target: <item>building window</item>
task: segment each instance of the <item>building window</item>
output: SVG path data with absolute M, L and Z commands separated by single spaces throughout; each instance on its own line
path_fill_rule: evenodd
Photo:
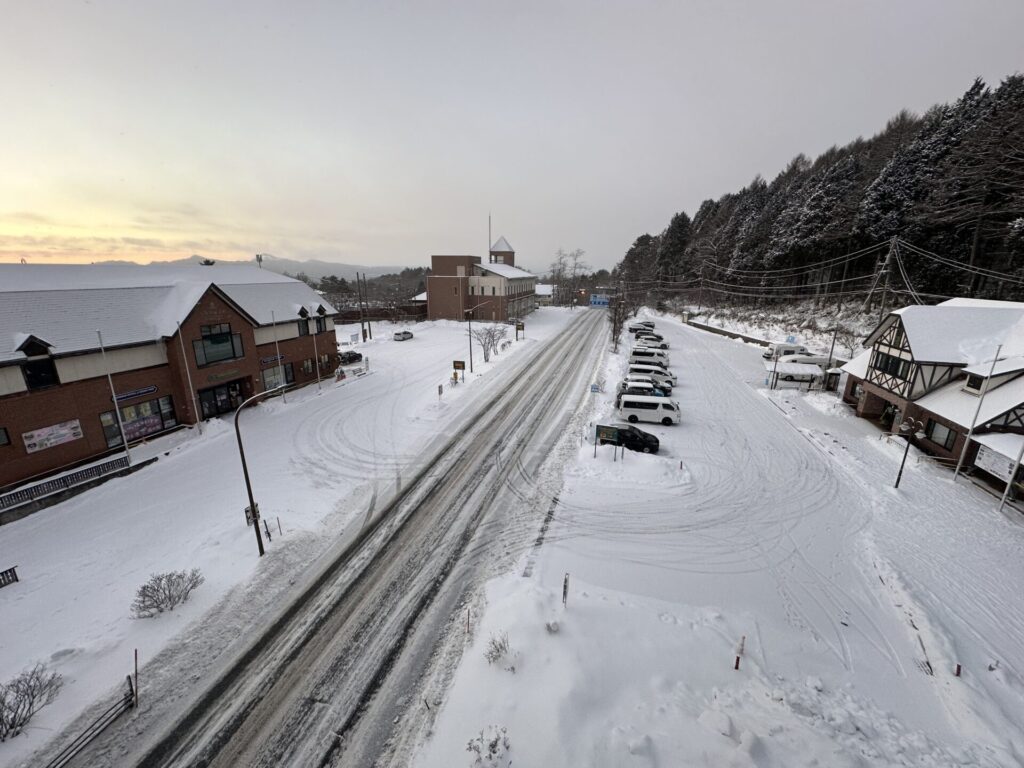
M 240 333 L 232 334 L 229 324 L 201 325 L 201 339 L 192 341 L 197 365 L 201 367 L 223 361 L 244 357 L 244 351 Z
M 302 366 L 303 372 L 310 375 L 313 371 L 313 363 L 312 359 L 307 359 L 303 361 Z
M 965 388 L 980 392 L 981 390 L 984 379 L 982 376 L 972 374 L 968 376 Z
M 873 368 L 882 372 L 896 377 L 903 380 L 907 380 L 910 370 L 910 361 L 880 352 L 876 351 L 872 363 Z
M 5 446 L 10 445 L 10 441 L 9 434 L 6 428 L 0 428 L 0 446 Z
M 299 337 L 306 336 L 310 334 L 309 325 L 309 319 L 303 319 L 298 322 Z
M 323 370 L 329 368 L 330 358 L 329 360 L 329 355 L 330 354 L 326 353 L 320 356 L 320 366 Z
M 942 424 L 930 419 L 926 429 L 926 434 L 931 442 L 942 446 L 947 450 L 951 450 L 956 440 L 958 433 L 950 429 Z
M 50 358 L 42 358 L 27 361 L 21 365 L 27 388 L 31 391 L 60 384 L 54 361 Z
M 492 286 L 492 296 L 496 295 L 496 287 L 494 286 Z
M 286 363 L 281 366 L 275 366 L 265 370 L 261 373 L 264 390 L 268 390 L 273 389 L 284 384 L 290 384 L 294 382 L 293 363 Z
M 474 295 L 474 287 L 475 286 L 471 285 L 469 287 L 469 293 L 471 296 Z
M 322 333 L 326 331 L 326 318 L 319 316 L 314 318 L 315 322 L 315 333 L 318 334 Z
M 171 396 L 167 396 L 132 405 L 121 407 L 121 417 L 126 439 L 131 442 L 176 426 L 177 422 Z M 122 445 L 121 435 L 115 412 L 112 410 L 99 415 L 108 449 Z
M 453 289 L 453 293 L 454 295 L 458 295 L 458 286 L 454 286 Z

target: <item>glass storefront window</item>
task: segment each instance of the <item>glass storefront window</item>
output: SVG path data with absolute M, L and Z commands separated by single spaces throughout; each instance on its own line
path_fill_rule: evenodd
M 121 407 L 121 418 L 126 439 L 131 442 L 177 425 L 171 396 Z M 113 448 L 122 444 L 120 431 L 114 411 L 110 411 L 100 414 L 100 420 L 108 448 Z

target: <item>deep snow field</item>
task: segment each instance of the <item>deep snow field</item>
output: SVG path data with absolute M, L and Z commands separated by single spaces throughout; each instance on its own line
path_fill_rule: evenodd
M 138 648 L 140 660 L 140 698 L 176 695 L 178 686 L 154 658 L 169 645 L 195 644 L 194 654 L 217 655 L 241 635 L 287 592 L 299 573 L 338 539 L 341 532 L 416 468 L 429 444 L 457 430 L 456 419 L 499 386 L 507 364 L 561 331 L 573 314 L 560 308 L 543 308 L 526 318 L 526 336 L 485 365 L 474 341 L 474 373 L 455 388 L 450 383 L 453 360 L 469 360 L 465 325 L 441 320 L 410 325 L 374 324 L 374 340 L 349 346 L 348 341 L 359 325 L 337 327 L 337 339 L 369 358 L 369 374 L 336 383 L 333 377 L 324 380 L 321 393 L 314 384 L 246 410 L 239 418 L 255 497 L 274 537 L 262 561 L 243 511 L 248 504 L 231 418 L 206 422 L 201 436 L 196 429 L 179 431 L 132 449 L 133 460 L 159 455 L 159 461 L 127 477 L 115 479 L 67 501 L 0 528 L 0 562 L 17 564 L 22 581 L 0 591 L 0 680 L 6 680 L 40 660 L 64 676 L 65 685 L 56 701 L 36 714 L 26 733 L 0 745 L 0 766 L 16 765 L 62 730 L 85 708 L 100 699 L 104 708 L 120 694 Z M 152 572 L 199 568 L 206 580 L 181 607 L 153 619 L 130 619 L 129 610 L 136 589 Z M 415 334 L 411 341 L 393 342 L 392 332 L 407 328 Z
M 1024 766 L 1024 516 L 1015 510 L 997 511 L 998 500 L 911 453 L 899 490 L 892 488 L 903 449 L 829 393 L 766 389 L 760 348 L 703 332 L 651 312 L 669 342 L 684 422 L 679 426 L 639 425 L 662 440 L 658 456 L 624 453 L 589 442 L 593 423 L 612 423 L 613 388 L 625 367 L 624 353 L 606 356 L 604 393 L 592 395 L 579 432 L 562 438 L 571 460 L 542 469 L 565 476 L 542 546 L 524 554 L 516 570 L 487 584 L 486 602 L 435 722 L 414 762 L 417 768 L 463 766 L 756 766 L 760 768 L 883 766 Z M 476 763 L 467 742 L 495 737 L 495 759 Z M 510 651 L 491 663 L 484 657 L 493 639 L 507 635 Z M 569 573 L 568 605 L 562 606 L 563 578 Z

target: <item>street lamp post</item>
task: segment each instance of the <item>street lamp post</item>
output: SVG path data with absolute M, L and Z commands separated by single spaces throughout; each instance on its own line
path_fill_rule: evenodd
M 463 311 L 468 321 L 469 351 L 470 372 L 473 373 L 472 341 L 472 326 L 471 324 L 473 311 L 471 308 Z
M 317 378 L 318 392 L 322 392 L 320 374 L 319 370 L 320 364 L 318 353 L 316 338 L 318 330 L 318 324 L 319 314 L 314 320 L 313 334 L 313 339 L 315 359 L 315 367 Z M 309 320 L 307 317 L 307 327 Z
M 259 399 L 275 393 L 284 388 L 283 384 L 276 388 L 259 393 L 242 402 L 236 410 L 234 417 L 234 425 L 248 498 L 258 547 L 259 555 L 263 556 L 265 552 L 259 525 L 258 509 L 255 503 L 239 428 L 239 415 L 246 406 Z
M 911 443 L 911 438 L 914 433 L 919 433 L 924 428 L 924 424 L 919 420 L 907 418 L 899 425 L 898 431 L 905 435 L 906 443 L 905 450 L 894 486 L 898 489 Z

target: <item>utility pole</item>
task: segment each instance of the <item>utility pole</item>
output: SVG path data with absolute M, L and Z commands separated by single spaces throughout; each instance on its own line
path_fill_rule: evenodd
M 369 317 L 368 288 L 365 271 L 362 276 L 362 285 L 363 289 L 362 294 L 366 309 L 366 323 L 369 339 L 373 339 L 372 330 L 372 325 Z M 358 278 L 358 272 L 357 274 L 357 280 Z
M 879 324 L 885 316 L 887 305 L 888 295 L 890 284 L 890 266 L 893 255 L 897 247 L 897 237 L 894 236 L 891 241 L 889 250 L 882 268 L 884 275 L 884 284 L 882 298 L 881 309 L 879 317 Z
M 849 262 L 848 259 L 844 264 L 843 269 L 838 297 L 837 312 L 837 318 L 842 309 L 843 301 L 843 294 L 845 290 L 845 284 Z
M 359 313 L 359 318 L 361 330 L 361 338 L 364 343 L 367 339 L 367 334 L 364 322 L 364 318 L 362 294 L 362 285 L 357 271 L 355 278 L 356 280 L 357 298 L 357 302 Z
M 473 373 L 472 339 L 472 324 L 471 326 L 473 311 L 472 309 L 468 309 L 463 311 L 468 321 L 469 353 L 470 372 Z

